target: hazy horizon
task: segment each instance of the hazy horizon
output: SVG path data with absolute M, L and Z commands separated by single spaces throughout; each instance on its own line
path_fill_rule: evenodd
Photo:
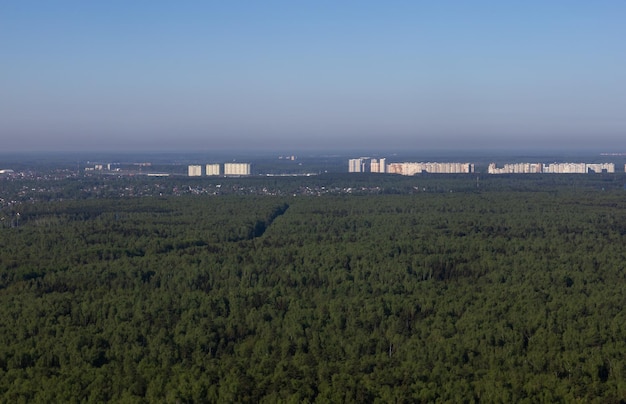
M 626 2 L 548 2 L 531 1 L 513 5 L 495 1 L 459 2 L 318 2 L 307 4 L 284 2 L 233 3 L 99 2 L 59 1 L 34 5 L 22 2 L 6 4 L 0 17 L 0 40 L 4 61 L 0 78 L 0 152 L 199 152 L 215 150 L 298 151 L 397 150 L 462 150 L 477 151 L 518 150 L 626 152 L 626 53 L 624 49 Z

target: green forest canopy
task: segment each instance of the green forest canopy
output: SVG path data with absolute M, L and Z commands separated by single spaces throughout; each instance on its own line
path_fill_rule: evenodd
M 265 196 L 200 196 L 86 199 L 22 204 L 19 227 L 0 227 L 0 394 L 6 402 L 59 401 L 301 402 L 562 401 L 618 401 L 626 398 L 626 320 L 624 312 L 626 205 L 624 190 L 599 191 L 597 185 L 575 189 L 568 184 L 532 189 L 526 182 L 516 190 L 480 190 L 393 195 Z

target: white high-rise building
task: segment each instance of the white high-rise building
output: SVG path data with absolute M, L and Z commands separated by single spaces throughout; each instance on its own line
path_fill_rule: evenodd
M 220 164 L 207 164 L 206 167 L 206 175 L 209 176 L 219 176 L 221 172 L 220 169 Z
M 606 172 L 607 173 L 614 173 L 615 171 L 615 164 L 613 163 L 597 163 L 593 164 L 587 164 L 587 172 L 600 173 Z
M 386 159 L 384 158 L 380 158 L 382 159 L 371 159 L 370 162 L 370 172 L 375 173 L 385 173 L 386 169 L 385 165 L 386 163 Z
M 224 175 L 243 176 L 250 175 L 251 172 L 250 163 L 224 163 Z
M 387 172 L 386 167 L 386 158 L 382 158 L 380 159 L 379 160 L 379 173 L 385 173 Z
M 362 167 L 362 165 L 363 159 L 359 158 L 355 159 L 350 159 L 349 162 L 349 172 L 363 172 Z
M 201 176 L 202 174 L 202 166 L 200 165 L 189 165 L 188 168 L 188 176 Z
M 377 159 L 372 159 L 370 162 L 370 172 L 374 173 L 378 173 L 380 169 L 379 162 Z

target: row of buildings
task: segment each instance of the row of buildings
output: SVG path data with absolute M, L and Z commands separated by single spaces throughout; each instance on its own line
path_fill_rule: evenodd
M 247 176 L 251 174 L 251 167 L 250 163 L 224 163 L 222 172 L 222 165 L 217 163 L 213 164 L 205 164 L 203 173 L 203 165 L 188 165 L 188 176 L 193 177 L 206 175 L 207 176 L 218 176 L 222 175 L 229 176 Z
M 553 163 L 549 164 L 535 163 L 516 163 L 506 164 L 502 167 L 498 168 L 495 163 L 491 163 L 488 167 L 488 174 L 504 174 L 527 173 L 579 173 L 583 174 L 590 173 L 615 173 L 615 163 Z
M 411 176 L 420 173 L 472 173 L 475 171 L 474 164 L 470 163 L 450 162 L 413 162 L 391 163 L 387 164 L 385 158 L 378 159 L 374 159 L 366 157 L 363 157 L 349 160 L 349 172 L 358 172 L 389 173 Z
M 474 163 L 448 162 L 415 162 L 387 163 L 385 158 L 378 159 L 367 157 L 349 159 L 348 170 L 352 173 L 360 173 L 364 172 L 397 174 L 409 176 L 422 173 L 475 173 L 475 167 Z M 487 174 L 544 173 L 615 173 L 615 163 L 531 163 L 525 162 L 523 163 L 508 163 L 501 167 L 497 167 L 495 162 L 488 165 Z
M 405 162 L 403 163 L 392 163 L 388 165 L 387 172 L 396 174 L 407 175 L 409 176 L 421 173 L 442 173 L 446 174 L 455 173 L 474 173 L 474 164 L 470 163 L 448 162 Z
M 386 173 L 386 158 L 377 159 L 373 159 L 366 157 L 360 157 L 362 158 L 349 159 L 349 172 L 365 172 Z

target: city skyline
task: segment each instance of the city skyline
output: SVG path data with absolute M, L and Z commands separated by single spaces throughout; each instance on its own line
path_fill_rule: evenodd
M 623 50 L 625 4 L 620 2 L 526 2 L 515 5 L 492 1 L 462 2 L 357 2 L 297 4 L 290 2 L 236 3 L 150 3 L 61 1 L 36 5 L 20 2 L 6 4 L 0 17 L 0 43 L 5 61 L 0 78 L 0 151 L 5 152 L 52 151 L 194 151 L 242 148 L 253 150 L 329 150 L 372 149 L 384 150 L 449 149 L 483 150 L 508 149 L 595 150 L 613 152 L 626 151 L 626 54 Z

